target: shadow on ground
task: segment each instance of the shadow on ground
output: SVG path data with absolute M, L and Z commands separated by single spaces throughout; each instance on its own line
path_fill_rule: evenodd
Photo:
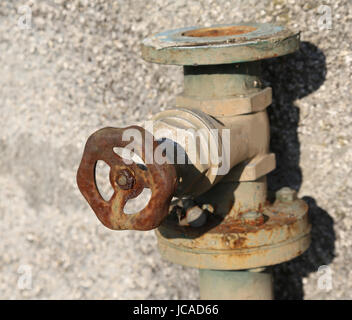
M 299 166 L 300 154 L 300 144 L 298 138 L 297 129 L 299 121 L 299 109 L 294 104 L 295 100 L 302 98 L 317 90 L 323 84 L 327 72 L 324 53 L 312 43 L 302 42 L 300 51 L 293 54 L 275 59 L 264 61 L 263 66 L 263 73 L 264 85 L 273 87 L 273 103 L 268 109 L 271 128 L 271 151 L 276 154 L 277 168 L 268 177 L 269 192 L 274 192 L 284 186 L 288 186 L 298 191 L 302 182 L 302 174 Z M 312 242 L 309 249 L 301 256 L 291 261 L 273 267 L 275 299 L 304 299 L 304 293 L 302 279 L 312 272 L 316 272 L 320 266 L 330 264 L 334 258 L 335 242 L 335 235 L 333 227 L 334 222 L 327 212 L 320 208 L 313 197 L 306 195 L 303 199 L 309 204 L 309 214 L 312 227 Z

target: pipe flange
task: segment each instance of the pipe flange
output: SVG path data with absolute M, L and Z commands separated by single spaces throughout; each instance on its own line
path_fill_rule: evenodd
M 299 33 L 295 33 L 284 27 L 263 23 L 238 23 L 236 24 L 215 25 L 206 28 L 196 27 L 191 27 L 166 31 L 152 36 L 144 40 L 142 44 L 142 56 L 146 61 L 163 64 L 186 65 L 209 65 L 235 63 L 253 61 L 285 55 L 296 51 L 299 47 Z
M 179 225 L 174 217 L 170 216 L 166 219 L 156 232 L 158 240 L 158 245 L 162 256 L 169 261 L 186 266 L 202 269 L 227 270 L 242 270 L 278 264 L 292 259 L 303 253 L 309 247 L 311 226 L 308 220 L 308 207 L 305 201 L 299 199 L 289 202 L 278 200 L 271 204 L 267 204 L 257 211 L 249 210 L 238 214 L 236 218 L 230 216 L 221 221 L 218 216 L 213 214 L 209 215 L 206 224 L 199 228 L 184 227 Z

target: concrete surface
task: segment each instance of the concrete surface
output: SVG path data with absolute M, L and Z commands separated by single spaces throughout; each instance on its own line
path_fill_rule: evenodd
M 352 295 L 352 240 L 351 227 L 352 181 L 351 176 L 352 146 L 351 80 L 352 70 L 352 2 L 348 0 L 324 1 L 283 0 L 195 1 L 178 0 L 136 1 L 74 0 L 18 1 L 2 0 L 0 4 L 0 105 L 1 109 L 0 130 L 0 210 L 0 298 L 99 299 L 155 299 L 198 298 L 197 271 L 163 262 L 157 251 L 153 232 L 114 232 L 102 227 L 76 188 L 75 175 L 86 139 L 90 133 L 103 126 L 123 126 L 150 118 L 151 114 L 171 106 L 175 95 L 182 90 L 182 73 L 180 68 L 147 64 L 140 57 L 139 42 L 153 32 L 186 26 L 249 21 L 281 23 L 302 31 L 302 47 L 299 53 L 264 63 L 265 82 L 274 89 L 274 103 L 269 109 L 272 128 L 272 150 L 278 154 L 278 168 L 270 177 L 270 188 L 274 191 L 281 186 L 288 185 L 295 188 L 310 203 L 313 228 L 313 242 L 309 251 L 299 258 L 274 268 L 276 297 L 280 299 L 350 299 Z M 322 4 L 328 5 L 332 15 L 331 29 L 321 28 Z M 331 275 L 332 287 L 318 285 L 322 275 L 318 268 L 323 265 L 330 266 L 326 275 Z M 31 7 L 32 18 L 30 29 L 23 29 L 22 18 L 24 5 Z

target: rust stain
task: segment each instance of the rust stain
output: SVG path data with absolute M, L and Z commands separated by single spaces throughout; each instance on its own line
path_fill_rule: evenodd
M 159 230 L 162 236 L 170 241 L 175 243 L 175 245 L 191 249 L 203 248 L 224 250 L 252 248 L 267 243 L 274 243 L 278 241 L 284 241 L 306 232 L 305 226 L 307 221 L 307 206 L 303 201 L 299 200 L 292 203 L 273 203 L 267 202 L 258 208 L 257 212 L 261 213 L 260 217 L 253 220 L 243 219 L 243 215 L 248 212 L 254 212 L 250 210 L 240 212 L 235 216 L 226 216 L 225 219 L 215 214 L 209 215 L 206 225 L 199 228 L 192 228 L 178 225 L 177 220 L 173 221 L 171 216 L 165 219 Z M 300 214 L 293 214 L 297 212 Z
M 257 30 L 257 28 L 252 26 L 226 26 L 222 27 L 215 27 L 203 28 L 192 30 L 182 33 L 182 36 L 191 37 L 214 37 L 229 36 L 243 34 L 251 32 Z
M 226 248 L 232 249 L 241 248 L 245 247 L 246 238 L 244 235 L 240 235 L 235 233 L 233 234 L 223 234 L 222 238 L 221 239 Z

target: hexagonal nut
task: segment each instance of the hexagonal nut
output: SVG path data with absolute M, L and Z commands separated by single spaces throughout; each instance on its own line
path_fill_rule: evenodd
M 297 199 L 297 194 L 296 190 L 292 189 L 288 187 L 284 187 L 282 188 L 276 192 L 276 200 L 283 202 L 289 202 L 293 201 Z
M 255 226 L 262 225 L 265 221 L 263 214 L 259 212 L 254 211 L 250 211 L 242 214 L 241 217 L 242 222 L 246 224 Z

